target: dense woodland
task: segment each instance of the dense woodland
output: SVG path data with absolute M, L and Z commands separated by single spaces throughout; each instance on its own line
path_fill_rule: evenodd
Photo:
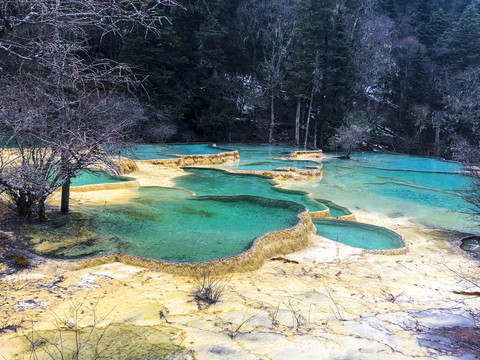
M 64 189 L 67 210 L 69 181 L 83 169 L 100 164 L 113 167 L 109 157 L 122 143 L 137 142 L 243 141 L 253 142 L 288 143 L 327 150 L 363 148 L 443 156 L 479 154 L 480 122 L 480 6 L 479 0 L 260 0 L 190 0 L 177 3 L 171 0 L 0 0 L 0 130 L 4 147 L 18 148 L 17 152 L 2 151 L 0 155 L 0 186 L 12 199 L 22 214 L 30 212 L 33 206 L 43 215 L 45 199 L 61 185 Z
M 133 93 L 155 111 L 131 129 L 136 140 L 149 142 L 172 141 L 235 141 L 286 142 L 328 149 L 336 146 L 335 131 L 343 125 L 357 123 L 372 130 L 372 143 L 385 144 L 387 149 L 414 153 L 448 155 L 452 145 L 464 141 L 477 144 L 479 139 L 480 15 L 478 1 L 464 0 L 373 0 L 359 1 L 337 0 L 188 0 L 174 6 L 156 7 L 157 15 L 164 16 L 156 31 L 145 31 L 145 27 L 129 24 L 128 32 L 109 31 L 89 38 L 89 45 L 81 50 L 90 60 L 109 59 L 119 63 L 129 63 L 137 79 L 145 79 Z M 8 22 L 15 2 L 4 0 L 3 15 L 4 25 L 0 27 L 0 40 L 15 36 L 15 24 Z M 1 60 L 2 71 L 17 71 L 18 59 L 4 51 Z M 10 59 L 15 65 L 7 66 Z
M 297 143 L 326 149 L 335 147 L 334 133 L 344 123 L 358 123 L 372 130 L 372 143 L 384 144 L 388 149 L 405 152 L 449 156 L 452 146 L 465 141 L 478 145 L 480 117 L 480 2 L 468 0 L 375 0 L 359 1 L 337 0 L 204 0 L 183 2 L 183 7 L 167 8 L 165 13 L 172 23 L 164 23 L 161 36 L 144 36 L 143 32 L 128 37 L 124 43 L 109 41 L 97 52 L 139 66 L 138 73 L 147 77 L 146 85 L 150 103 L 163 110 L 179 132 L 170 139 L 177 141 L 205 140 L 214 141 L 269 141 Z M 158 131 L 169 135 L 173 128 L 163 125 Z M 159 138 L 146 135 L 157 133 L 149 130 L 145 134 L 145 140 L 154 141 Z M 296 122 L 300 129 L 295 132 Z

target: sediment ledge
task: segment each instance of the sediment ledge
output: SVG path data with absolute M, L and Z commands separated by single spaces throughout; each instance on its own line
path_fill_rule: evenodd
M 294 151 L 289 155 L 291 156 L 283 157 L 274 157 L 271 159 L 290 161 L 300 160 L 311 161 L 317 161 L 325 156 L 322 151 L 323 150 L 312 150 L 308 151 Z
M 176 154 L 177 158 L 169 159 L 162 159 L 142 160 L 138 162 L 140 162 L 167 167 L 183 167 L 205 165 L 214 165 L 238 161 L 240 160 L 239 151 L 232 151 L 215 154 L 193 155 L 177 155 Z
M 315 169 L 300 169 L 293 167 L 278 168 L 282 171 L 256 170 L 246 170 L 224 169 L 230 173 L 239 174 L 247 174 L 258 175 L 273 178 L 278 181 L 300 181 L 316 179 L 320 180 L 323 175 L 323 165 L 319 164 Z
M 87 185 L 77 186 L 72 186 L 70 190 L 72 192 L 87 192 L 91 191 L 110 190 L 126 189 L 139 188 L 140 184 L 138 180 L 133 179 L 130 181 L 126 181 L 114 183 L 104 183 Z
M 312 218 L 320 219 L 327 218 L 331 218 L 330 214 L 330 210 L 327 208 L 328 209 L 318 211 L 310 212 L 311 219 Z
M 337 217 L 332 217 L 332 219 L 335 219 L 347 221 L 357 221 L 357 220 L 354 214 L 349 214 L 345 215 Z
M 124 157 L 117 157 L 113 160 L 117 168 L 115 169 L 118 173 L 120 175 L 126 175 L 138 170 L 138 166 L 136 164 L 134 160 Z
M 329 208 L 325 210 L 310 212 L 310 214 L 311 218 L 320 219 L 330 219 L 334 220 L 353 221 L 357 221 L 355 215 L 353 214 L 349 214 L 341 216 L 336 217 L 332 217 Z
M 323 151 L 321 150 L 307 150 L 305 151 L 293 151 L 291 155 L 291 158 L 299 160 L 319 159 L 324 157 Z
M 402 236 L 402 241 L 404 245 L 402 248 L 394 249 L 373 250 L 368 250 L 364 249 L 362 253 L 368 254 L 387 255 L 403 255 L 408 253 L 408 246 Z
M 258 269 L 269 259 L 280 255 L 294 252 L 306 248 L 311 242 L 312 236 L 316 231 L 315 227 L 307 210 L 298 215 L 299 221 L 295 226 L 287 229 L 273 231 L 262 235 L 254 240 L 251 247 L 244 252 L 234 256 L 209 261 L 194 263 L 180 263 L 148 258 L 139 257 L 124 253 L 113 253 L 99 256 L 79 261 L 79 268 L 86 268 L 108 263 L 117 262 L 122 262 L 126 264 L 144 267 L 151 269 L 179 275 L 192 276 L 198 273 L 207 267 L 214 269 L 218 274 L 234 272 L 246 272 Z

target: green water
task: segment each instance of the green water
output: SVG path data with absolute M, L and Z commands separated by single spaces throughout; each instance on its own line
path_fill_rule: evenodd
M 248 170 L 252 171 L 263 170 L 267 170 L 271 171 L 283 167 L 296 167 L 300 169 L 306 169 L 317 165 L 319 164 L 313 161 L 291 160 L 276 160 L 275 157 L 289 157 L 292 152 L 296 150 L 303 150 L 303 148 L 285 145 L 276 145 L 258 144 L 254 145 L 250 144 L 218 144 L 218 148 L 238 150 L 240 155 L 240 161 L 232 163 L 228 163 L 216 166 L 215 167 L 225 169 Z
M 131 158 L 140 160 L 163 159 L 175 158 L 175 155 L 189 155 L 212 154 L 220 153 L 226 151 L 231 151 L 229 150 L 218 149 L 209 144 L 167 144 L 161 145 L 139 144 L 124 154 Z
M 80 186 L 96 184 L 107 183 L 115 183 L 129 181 L 135 180 L 134 179 L 122 176 L 113 176 L 105 172 L 99 171 L 83 171 L 76 177 L 71 179 L 71 186 Z
M 460 164 L 436 159 L 402 155 L 357 153 L 352 155 L 352 160 L 342 160 L 329 155 L 323 162 L 324 166 L 324 175 L 322 181 L 308 181 L 291 183 L 290 188 L 312 193 L 313 197 L 331 200 L 351 210 L 359 210 L 386 215 L 392 217 L 406 217 L 425 226 L 471 233 L 480 234 L 477 224 L 471 221 L 471 206 L 462 199 L 463 194 L 469 186 L 469 180 L 467 176 L 456 172 L 464 170 Z
M 328 200 L 322 199 L 314 199 L 317 201 L 321 203 L 327 207 L 330 211 L 330 216 L 333 217 L 338 217 L 352 214 L 348 209 L 333 202 Z
M 317 229 L 317 234 L 327 238 L 353 247 L 371 250 L 377 250 L 396 249 L 404 246 L 402 238 L 394 232 L 384 228 L 376 226 L 347 221 L 324 219 L 312 219 Z
M 56 257 L 80 257 L 117 251 L 127 252 L 136 255 L 182 262 L 209 260 L 238 254 L 248 248 L 255 238 L 269 231 L 290 227 L 298 221 L 297 215 L 305 206 L 311 211 L 321 211 L 328 207 L 333 217 L 349 214 L 351 210 L 361 210 L 393 217 L 407 217 L 423 225 L 479 234 L 478 226 L 470 220 L 471 209 L 460 195 L 468 186 L 468 178 L 458 172 L 463 170 L 460 164 L 436 159 L 401 155 L 357 153 L 348 161 L 329 156 L 324 159 L 324 179 L 290 183 L 290 190 L 274 188 L 272 180 L 261 176 L 230 174 L 220 169 L 198 168 L 186 168 L 188 175 L 175 179 L 175 189 L 155 188 L 139 188 L 139 198 L 124 206 L 86 207 L 81 209 L 91 216 L 91 229 L 100 235 L 81 245 L 57 251 Z M 216 149 L 207 144 L 139 145 L 136 149 L 137 157 L 145 159 L 164 158 L 178 154 L 215 153 L 234 149 L 240 151 L 241 161 L 217 166 L 226 169 L 271 170 L 286 166 L 308 167 L 315 162 L 273 160 L 272 157 L 285 157 L 298 148 L 287 146 L 220 144 Z M 332 239 L 354 246 L 371 249 L 396 248 L 403 245 L 397 236 L 385 229 L 328 220 L 315 220 L 319 232 Z M 75 185 L 123 180 L 102 173 L 98 179 L 91 174 L 84 174 L 75 180 Z M 308 192 L 312 194 L 318 202 L 309 197 Z M 269 201 L 252 196 L 274 199 Z M 195 197 L 185 190 L 195 193 Z
M 299 220 L 297 215 L 305 209 L 302 205 L 255 197 L 230 197 L 226 196 L 214 197 L 195 197 L 183 190 L 157 187 L 145 187 L 138 190 L 140 197 L 130 201 L 127 206 L 85 207 L 81 209 L 91 216 L 91 229 L 100 235 L 86 244 L 57 251 L 54 255 L 63 258 L 80 257 L 117 251 L 121 251 L 140 256 L 180 262 L 196 262 L 221 258 L 235 255 L 248 249 L 256 237 L 271 231 L 293 227 Z
M 259 196 L 274 199 L 291 201 L 299 203 L 305 206 L 311 211 L 320 211 L 325 210 L 324 206 L 310 198 L 307 193 L 300 191 L 294 191 L 276 188 L 273 186 L 273 182 L 269 179 L 261 176 L 232 174 L 219 170 L 192 168 L 186 168 L 185 170 L 189 175 L 180 177 L 175 180 L 175 187 L 185 189 L 193 192 L 198 195 L 244 195 Z

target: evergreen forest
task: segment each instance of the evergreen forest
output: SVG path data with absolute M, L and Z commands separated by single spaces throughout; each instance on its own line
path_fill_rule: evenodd
M 162 20 L 155 31 L 145 31 L 145 26 L 124 22 L 125 31 L 105 31 L 99 36 L 89 36 L 89 45 L 82 47 L 80 57 L 92 63 L 106 59 L 117 64 L 130 64 L 129 74 L 139 81 L 133 89 L 116 78 L 115 87 L 133 93 L 148 110 L 128 127 L 132 140 L 139 142 L 164 142 L 217 141 L 290 143 L 327 150 L 338 149 L 338 129 L 346 125 L 356 124 L 370 129 L 370 141 L 361 143 L 365 148 L 450 157 L 453 149 L 462 144 L 476 145 L 480 139 L 480 3 L 475 0 L 363 0 L 187 0 L 170 7 L 166 0 L 155 10 Z M 9 23 L 9 1 L 4 2 L 2 13 L 5 22 L 0 28 L 0 63 L 2 75 L 18 73 L 21 66 L 9 47 L 8 39 L 15 35 L 14 23 Z M 74 36 L 62 34 L 64 42 L 75 42 Z M 45 70 L 37 71 L 36 79 L 45 76 Z

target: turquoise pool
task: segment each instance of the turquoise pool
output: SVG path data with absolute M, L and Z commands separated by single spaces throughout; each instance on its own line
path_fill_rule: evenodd
M 256 237 L 268 232 L 293 227 L 299 220 L 297 215 L 306 209 L 301 204 L 257 197 L 236 196 L 196 197 L 184 190 L 158 187 L 145 187 L 138 190 L 139 198 L 131 200 L 127 206 L 82 207 L 84 211 L 91 217 L 91 229 L 99 235 L 82 244 L 58 250 L 52 255 L 63 258 L 75 258 L 120 251 L 139 256 L 179 262 L 198 262 L 236 255 L 248 249 Z
M 351 160 L 339 159 L 329 154 L 323 162 L 324 166 L 324 175 L 322 181 L 308 181 L 292 183 L 289 187 L 296 190 L 306 191 L 312 193 L 313 197 L 331 200 L 351 210 L 360 210 L 375 213 L 379 213 L 392 217 L 407 217 L 425 226 L 480 234 L 480 230 L 476 223 L 471 221 L 472 207 L 461 198 L 462 193 L 468 189 L 469 183 L 468 177 L 460 173 L 464 168 L 458 163 L 429 158 L 403 155 L 354 153 Z
M 166 144 L 162 145 L 142 144 L 138 144 L 127 152 L 124 155 L 133 159 L 144 160 L 176 158 L 176 155 L 192 155 L 215 154 L 231 150 L 218 149 L 210 144 Z
M 212 168 L 186 168 L 187 175 L 175 179 L 175 189 L 142 188 L 137 191 L 140 197 L 123 206 L 83 207 L 90 216 L 92 229 L 99 235 L 83 245 L 59 250 L 55 255 L 61 257 L 80 257 L 117 251 L 127 252 L 136 255 L 181 262 L 202 261 L 235 255 L 247 249 L 255 238 L 269 231 L 291 227 L 298 220 L 297 215 L 305 206 L 311 211 L 323 211 L 327 205 L 334 217 L 346 215 L 352 210 L 361 210 L 396 217 L 407 217 L 423 225 L 480 234 L 478 226 L 470 221 L 471 209 L 459 194 L 468 187 L 468 178 L 460 173 L 464 169 L 458 163 L 420 157 L 386 154 L 354 154 L 349 162 L 328 155 L 323 161 L 325 171 L 323 179 L 290 183 L 288 190 L 275 188 L 273 180 L 261 176 L 226 173 L 225 169 L 271 170 L 285 166 L 309 167 L 315 162 L 274 160 L 273 157 L 285 157 L 298 148 L 287 146 L 220 144 L 216 148 L 206 144 L 141 145 L 136 148 L 137 157 L 145 159 L 163 158 L 177 154 L 215 153 L 230 150 L 240 150 L 241 161 Z M 392 249 L 404 246 L 397 235 L 385 229 L 347 222 L 317 219 L 315 223 L 319 233 L 331 239 L 366 249 Z M 82 174 L 73 185 L 125 180 L 103 174 L 104 178 L 94 178 L 92 174 Z
M 71 179 L 71 186 L 80 186 L 97 184 L 106 183 L 115 183 L 129 181 L 135 180 L 129 177 L 121 176 L 114 176 L 102 171 L 83 171 L 76 177 Z
M 339 217 L 349 215 L 353 214 L 348 210 L 348 209 L 333 202 L 328 200 L 322 199 L 314 199 L 317 201 L 321 203 L 327 207 L 330 211 L 330 216 L 333 217 Z
M 370 250 L 388 250 L 402 248 L 404 245 L 402 238 L 394 232 L 384 228 L 376 226 L 360 223 L 347 221 L 326 219 L 312 219 L 317 229 L 317 234 L 327 238 L 353 247 Z
M 305 206 L 311 211 L 321 211 L 325 209 L 323 205 L 310 198 L 306 192 L 300 191 L 287 190 L 274 187 L 273 181 L 265 177 L 252 175 L 233 174 L 219 170 L 192 168 L 185 168 L 184 170 L 190 175 L 180 177 L 175 180 L 175 187 L 185 189 L 193 192 L 198 195 L 245 195 L 258 196 L 280 200 L 293 201 L 301 204 Z

